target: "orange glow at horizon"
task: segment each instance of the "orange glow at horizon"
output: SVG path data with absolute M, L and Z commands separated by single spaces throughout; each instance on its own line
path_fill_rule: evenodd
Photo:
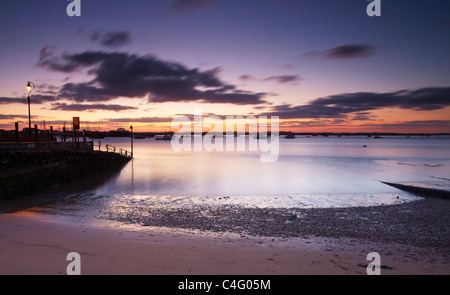
M 296 132 L 333 132 L 337 133 L 378 132 L 413 133 L 450 133 L 450 121 L 448 117 L 450 106 L 439 110 L 420 111 L 395 108 L 387 108 L 366 112 L 362 115 L 350 114 L 342 118 L 303 118 L 283 119 L 281 113 L 279 120 L 279 132 L 289 131 Z M 118 112 L 97 110 L 87 111 L 55 111 L 45 104 L 39 105 L 31 105 L 32 124 L 37 124 L 39 129 L 48 128 L 53 125 L 54 130 L 62 130 L 62 126 L 72 130 L 72 117 L 81 117 L 81 128 L 90 131 L 108 131 L 123 128 L 129 131 L 129 126 L 133 124 L 134 132 L 159 132 L 178 131 L 172 128 L 172 119 L 181 114 L 188 116 L 194 116 L 192 104 L 184 103 L 161 104 L 156 107 L 142 106 L 142 102 L 133 101 L 136 110 Z M 19 131 L 27 125 L 27 104 L 16 104 L 2 105 L 0 121 L 0 129 L 13 130 L 15 122 L 19 122 Z M 244 119 L 252 115 L 258 119 L 258 114 L 248 107 L 228 105 L 219 109 L 227 114 L 241 114 Z M 218 109 L 217 105 L 202 104 L 203 112 L 203 120 Z M 131 105 L 129 100 L 118 100 L 110 103 L 126 105 Z M 226 121 L 226 115 L 216 114 L 221 120 Z M 204 129 L 206 133 L 212 126 L 207 125 Z M 268 130 L 270 130 L 270 116 L 268 119 Z M 222 129 L 226 132 L 225 124 Z

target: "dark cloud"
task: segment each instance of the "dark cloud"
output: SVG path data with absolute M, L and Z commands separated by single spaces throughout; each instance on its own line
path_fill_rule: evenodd
M 290 128 L 294 127 L 309 128 L 324 128 L 332 132 L 334 127 L 341 131 L 347 127 L 356 128 L 366 132 L 371 130 L 376 131 L 382 130 L 385 132 L 405 132 L 412 133 L 429 132 L 423 130 L 429 130 L 434 133 L 441 132 L 448 133 L 450 126 L 450 120 L 430 120 L 400 121 L 393 123 L 368 123 L 360 122 L 356 125 L 350 125 L 354 119 L 313 119 L 315 120 L 301 121 L 292 120 L 288 121 L 280 121 L 280 127 L 286 127 Z
M 246 81 L 257 80 L 251 76 L 246 74 L 247 75 L 241 75 L 239 78 L 239 80 L 246 82 Z
M 105 31 L 107 32 L 96 31 L 90 35 L 90 40 L 94 42 L 97 42 L 102 45 L 106 47 L 116 47 L 127 44 L 131 42 L 131 36 L 129 32 L 123 31 Z
M 31 99 L 30 100 L 32 104 L 40 104 L 51 101 L 56 101 L 57 97 L 53 95 L 48 95 L 34 94 L 36 95 L 31 95 Z M 11 104 L 15 103 L 26 104 L 28 103 L 26 97 L 0 97 L 0 104 Z
M 368 121 L 372 119 L 373 119 L 373 117 L 370 112 L 359 112 L 352 114 L 354 116 L 351 119 L 354 121 Z
M 0 104 L 4 104 L 21 103 L 27 103 L 27 100 L 25 98 L 21 98 L 5 97 L 0 97 Z
M 360 125 L 360 127 L 380 129 L 388 130 L 391 129 L 400 129 L 413 131 L 422 130 L 425 128 L 429 128 L 433 130 L 437 130 L 441 129 L 447 132 L 448 128 L 450 128 L 450 120 L 426 120 L 428 121 L 420 120 L 413 121 L 407 121 L 391 123 L 381 123 L 377 124 L 369 123 Z
M 274 81 L 280 83 L 296 83 L 300 81 L 301 81 L 301 77 L 298 75 L 276 75 L 265 78 L 259 79 L 254 77 L 250 75 L 241 75 L 238 79 L 244 82 L 253 81 L 263 81 L 261 82 Z
M 171 6 L 170 12 L 180 13 L 189 12 L 201 9 L 210 4 L 216 1 L 217 0 L 176 0 L 172 7 Z
M 65 72 L 68 73 L 76 71 L 84 67 L 90 66 L 96 64 L 103 58 L 105 58 L 106 53 L 100 52 L 89 52 L 89 51 L 79 54 L 72 55 L 67 53 L 64 53 L 58 56 L 54 54 L 56 48 L 53 46 L 46 46 L 41 49 L 39 55 L 39 59 L 37 65 L 38 66 L 46 68 L 55 71 Z
M 140 117 L 136 118 L 108 118 L 104 120 L 110 122 L 126 123 L 130 122 L 137 123 L 171 123 L 173 119 L 173 117 Z
M 367 117 L 369 111 L 391 107 L 421 111 L 438 110 L 450 106 L 450 87 L 430 87 L 414 90 L 403 90 L 395 92 L 385 93 L 360 92 L 335 95 L 317 99 L 305 105 L 293 106 L 289 104 L 274 106 L 271 111 L 260 115 L 277 115 L 284 119 L 307 118 L 345 118 L 350 114 L 354 114 L 358 117 L 362 118 Z
M 333 58 L 341 59 L 358 58 L 362 58 L 372 56 L 374 53 L 374 47 L 369 45 L 343 45 L 345 46 L 341 46 L 330 49 L 327 53 L 327 56 Z
M 20 118 L 21 119 L 28 119 L 28 116 L 26 115 L 8 115 L 0 114 L 0 120 L 5 120 L 16 119 Z
M 359 44 L 347 44 L 349 45 L 344 45 L 332 48 L 328 50 L 322 51 L 314 51 L 304 54 L 304 56 L 311 57 L 324 57 L 336 59 L 347 59 L 364 58 L 372 56 L 375 54 L 375 47 L 371 45 Z
M 211 103 L 229 103 L 243 105 L 264 103 L 263 97 L 267 94 L 238 90 L 232 85 L 226 84 L 217 77 L 220 68 L 204 71 L 194 68 L 188 68 L 178 62 L 165 61 L 149 55 L 141 56 L 120 52 L 108 52 L 88 51 L 76 54 L 65 53 L 58 55 L 53 54 L 55 48 L 45 47 L 41 50 L 38 65 L 53 71 L 66 72 L 73 72 L 83 69 L 89 69 L 89 74 L 95 76 L 93 80 L 81 83 L 68 83 L 62 86 L 58 96 L 62 98 L 70 99 L 78 102 L 89 101 L 105 101 L 120 97 L 146 97 L 152 102 L 187 101 L 199 101 Z
M 302 79 L 297 75 L 281 75 L 277 76 L 271 76 L 264 79 L 264 81 L 275 81 L 279 83 L 290 83 L 294 82 L 295 83 L 300 81 Z
M 100 110 L 113 111 L 117 112 L 127 110 L 137 109 L 136 107 L 119 105 L 115 104 L 75 104 L 57 103 L 53 103 L 51 109 L 52 110 L 73 111 L 93 111 Z

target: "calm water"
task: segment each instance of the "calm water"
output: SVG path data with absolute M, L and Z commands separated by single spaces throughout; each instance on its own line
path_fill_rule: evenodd
M 185 152 L 177 152 L 173 150 L 170 141 L 157 141 L 153 139 L 134 139 L 134 159 L 123 168 L 120 173 L 95 190 L 81 193 L 74 197 L 78 206 L 89 207 L 93 210 L 111 210 L 151 206 L 190 206 L 210 204 L 230 204 L 248 206 L 269 207 L 337 207 L 391 204 L 418 199 L 382 183 L 379 181 L 410 183 L 438 183 L 446 185 L 450 182 L 450 137 L 384 137 L 379 139 L 363 137 L 298 137 L 289 140 L 282 137 L 279 140 L 279 157 L 277 161 L 266 163 L 260 161 L 261 151 Z M 109 138 L 101 140 L 103 148 L 107 144 L 130 150 L 130 138 Z

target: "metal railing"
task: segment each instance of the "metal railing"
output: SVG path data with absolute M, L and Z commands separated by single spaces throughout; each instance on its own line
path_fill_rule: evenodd
M 64 127 L 62 132 L 60 131 L 53 130 L 53 126 L 50 126 L 50 130 L 38 130 L 36 123 L 33 129 L 26 132 L 19 132 L 19 127 L 17 121 L 15 124 L 15 132 L 13 136 L 2 136 L 0 140 L 2 143 L 0 150 L 92 150 L 90 151 L 97 150 L 94 141 L 95 137 L 87 135 L 83 132 L 67 131 Z M 118 153 L 122 156 L 133 157 L 133 153 L 127 150 L 120 148 L 118 149 L 114 146 L 106 144 L 106 152 Z M 102 151 L 101 146 L 101 139 L 98 142 L 98 151 Z
M 122 156 L 128 157 L 132 157 L 133 156 L 132 153 L 127 150 L 120 148 L 118 153 Z M 106 144 L 106 150 L 107 152 L 111 152 L 115 153 L 117 149 L 116 147 L 108 144 Z M 99 145 L 99 151 L 100 149 L 100 143 Z

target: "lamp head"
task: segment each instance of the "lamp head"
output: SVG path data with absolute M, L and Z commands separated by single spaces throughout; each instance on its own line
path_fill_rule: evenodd
M 26 86 L 27 91 L 30 93 L 34 90 L 35 86 L 33 82 L 28 81 L 27 85 Z

